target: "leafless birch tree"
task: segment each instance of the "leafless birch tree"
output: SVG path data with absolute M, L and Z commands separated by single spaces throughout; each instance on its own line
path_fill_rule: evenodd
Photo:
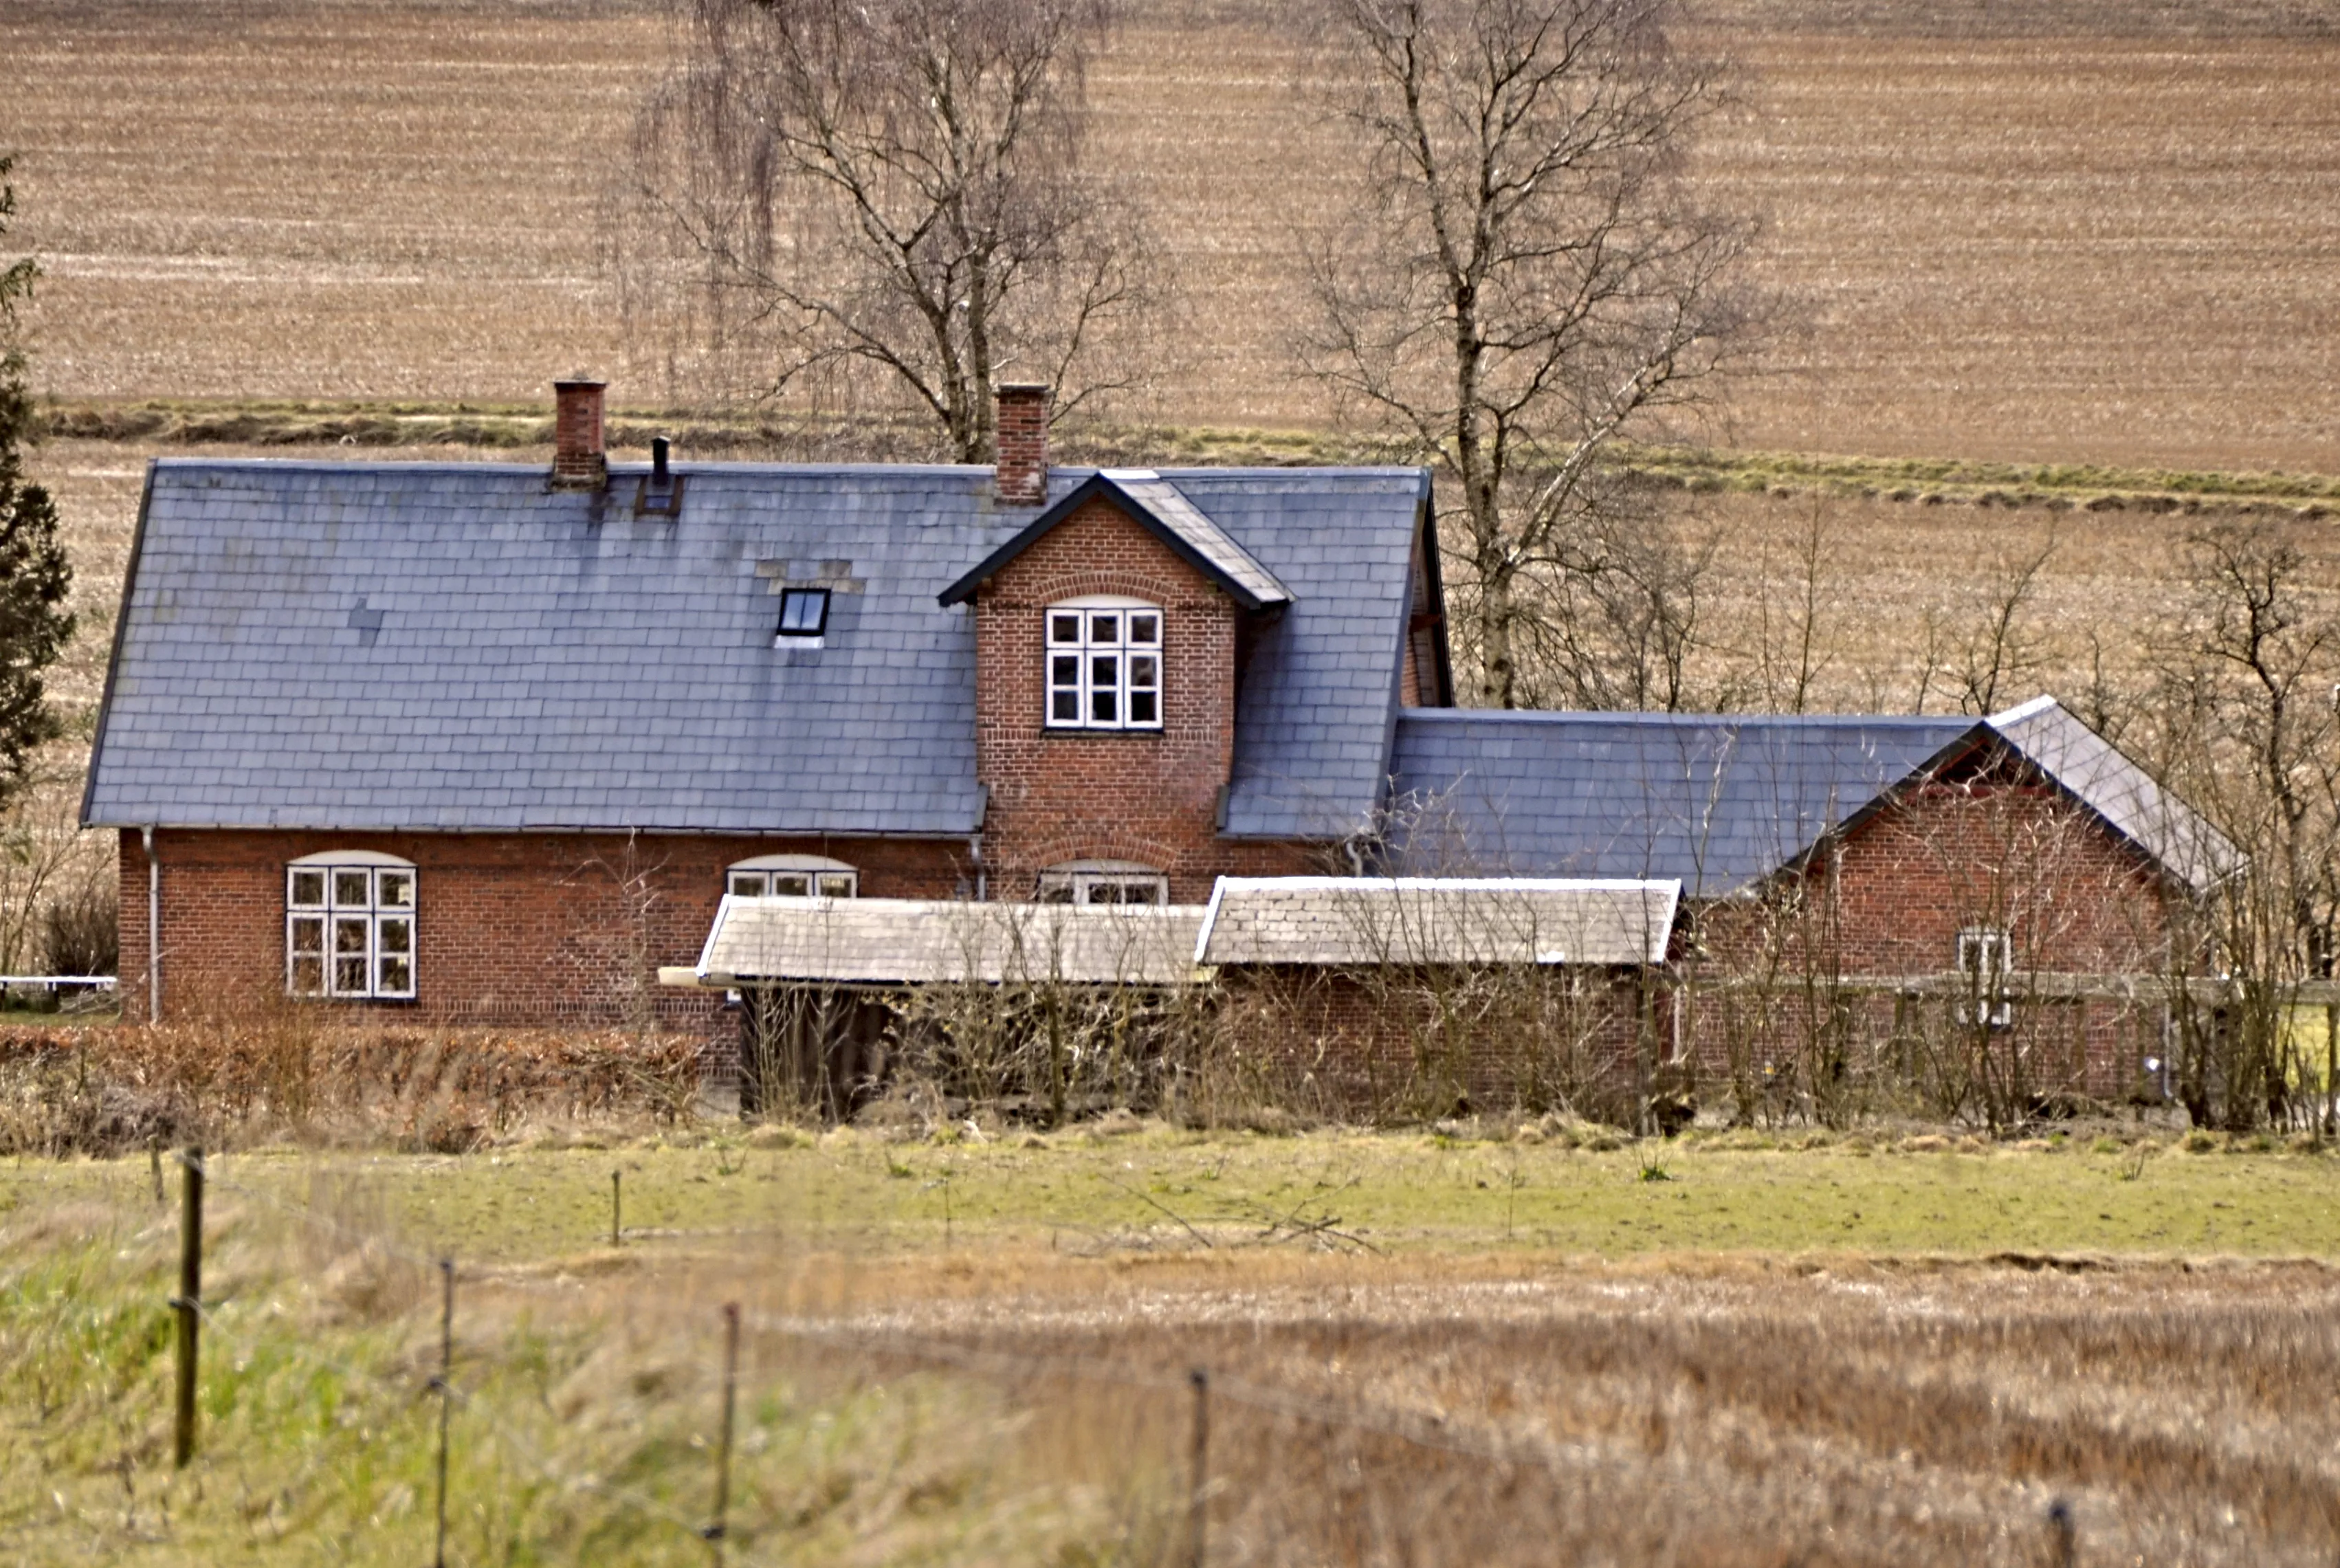
M 1313 368 L 1348 403 L 1374 414 L 1447 471 L 1462 645 L 1475 656 L 1477 702 L 1514 707 L 1532 697 L 1531 671 L 1557 602 L 1614 572 L 1651 570 L 1626 547 L 1652 539 L 1611 454 L 1619 438 L 1704 396 L 1750 321 L 1746 297 L 1730 280 L 1751 225 L 1700 205 L 1681 178 L 1683 158 L 1716 96 L 1716 67 L 1681 53 L 1669 35 L 1675 0 L 1326 0 L 1358 85 L 1345 110 L 1368 168 L 1353 227 L 1324 237 L 1312 263 L 1319 320 L 1305 347 Z
M 753 385 L 765 395 L 904 402 L 935 425 L 953 459 L 987 461 L 993 452 L 992 388 L 996 378 L 1054 385 L 1059 417 L 1131 381 L 1145 356 L 1103 352 L 1115 331 L 1141 317 L 1152 295 L 1130 213 L 1083 166 L 1085 66 L 1109 24 L 1108 0 L 674 0 L 686 47 L 679 72 L 648 100 L 638 120 L 628 222 L 644 218 L 691 263 L 714 332 L 739 332 L 754 348 Z

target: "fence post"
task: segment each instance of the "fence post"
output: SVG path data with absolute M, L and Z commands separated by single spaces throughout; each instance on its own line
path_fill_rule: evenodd
M 613 1248 L 620 1245 L 621 1228 L 620 1222 L 620 1188 L 621 1172 L 614 1168 L 611 1173 L 611 1203 L 610 1244 Z
M 182 1153 L 183 1192 L 180 1290 L 172 1302 L 178 1315 L 174 1435 L 174 1467 L 183 1469 L 190 1463 L 194 1450 L 203 1185 L 203 1150 L 192 1146 Z
M 451 1397 L 452 1313 L 455 1269 L 451 1257 L 445 1257 L 439 1263 L 442 1275 L 442 1352 L 440 1375 L 433 1380 L 441 1396 L 437 1461 L 436 1535 L 433 1568 L 445 1568 L 446 1519 L 449 1458 L 449 1429 Z
M 162 1139 L 158 1136 L 149 1138 L 150 1167 L 154 1190 L 154 1202 L 159 1206 L 166 1201 L 166 1196 L 161 1157 Z
M 719 1568 L 723 1561 L 727 1526 L 729 1473 L 733 1444 L 737 1369 L 740 1318 L 739 1304 L 730 1302 L 723 1306 L 726 1327 L 722 1414 L 717 1454 L 717 1474 L 712 1521 L 702 1533 L 710 1544 L 712 1562 Z
M 2050 1534 L 2050 1553 L 2053 1568 L 2075 1568 L 2077 1545 L 2075 1520 L 2072 1508 L 2067 1501 L 2059 1498 L 2051 1503 L 2047 1515 Z
M 1207 1489 L 1207 1460 L 1209 1417 L 1209 1376 L 1206 1370 L 1199 1367 L 1190 1371 L 1189 1379 L 1194 1394 L 1189 1513 L 1190 1568 L 1205 1568 L 1206 1556 Z

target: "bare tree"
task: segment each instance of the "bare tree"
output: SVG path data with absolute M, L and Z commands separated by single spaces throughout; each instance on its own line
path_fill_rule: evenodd
M 1353 57 L 1358 87 L 1344 109 L 1367 161 L 1353 232 L 1325 235 L 1311 263 L 1320 319 L 1305 348 L 1313 369 L 1345 402 L 1369 411 L 1448 471 L 1464 642 L 1476 656 L 1480 703 L 1517 707 L 1525 696 L 1526 635 L 1557 598 L 1536 585 L 1611 571 L 1619 533 L 1601 525 L 1631 485 L 1608 456 L 1620 435 L 1701 398 L 1749 319 L 1744 296 L 1727 281 L 1751 233 L 1748 222 L 1702 209 L 1680 179 L 1682 159 L 1716 94 L 1716 68 L 1678 52 L 1668 34 L 1676 0 L 1330 0 L 1334 34 Z
M 1084 66 L 1109 25 L 1108 0 L 675 0 L 687 45 L 679 72 L 648 99 L 637 124 L 630 215 L 644 214 L 692 262 L 714 323 L 730 323 L 755 349 L 762 393 L 859 402 L 875 390 L 930 419 L 957 461 L 988 461 L 994 442 L 991 393 L 996 379 L 1043 381 L 1056 388 L 1058 417 L 1131 382 L 1145 356 L 1104 352 L 1113 332 L 1142 315 L 1152 294 L 1134 221 L 1082 164 Z
M 2203 908 L 2200 938 L 2221 984 L 2215 1014 L 2183 1006 L 2176 1017 L 2180 1088 L 2195 1118 L 2241 1127 L 2294 1114 L 2294 1097 L 2316 1077 L 2299 1056 L 2305 1042 L 2302 984 L 2335 977 L 2335 926 L 2340 924 L 2340 621 L 2327 580 L 2304 547 L 2312 536 L 2294 522 L 2255 521 L 2205 529 L 2189 541 L 2192 601 L 2160 632 L 2158 698 L 2131 732 L 2144 735 L 2162 772 L 2246 857 Z

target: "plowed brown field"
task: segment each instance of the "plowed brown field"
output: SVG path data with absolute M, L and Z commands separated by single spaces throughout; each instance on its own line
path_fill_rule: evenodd
M 1760 270 L 1798 309 L 1714 438 L 1750 447 L 2216 467 L 2340 470 L 2340 33 L 2328 8 L 2279 0 L 2059 0 L 1922 7 L 1730 0 L 1704 35 L 1744 64 L 1739 104 L 1714 130 L 1702 170 L 1714 191 L 1769 213 Z M 64 395 L 536 400 L 548 378 L 586 365 L 614 372 L 624 401 L 657 403 L 694 390 L 667 384 L 658 343 L 622 341 L 600 271 L 608 191 L 638 91 L 661 69 L 667 44 L 656 13 L 639 5 L 471 0 L 210 0 L 170 5 L 19 0 L 0 13 L 0 53 L 12 74 L 0 144 L 18 150 L 24 230 L 51 273 L 38 310 L 42 379 Z M 1183 423 L 1306 425 L 1325 412 L 1286 359 L 1295 232 L 1321 213 L 1340 154 L 1292 35 L 1212 0 L 1137 7 L 1092 82 L 1103 160 L 1149 203 L 1191 303 L 1156 413 Z

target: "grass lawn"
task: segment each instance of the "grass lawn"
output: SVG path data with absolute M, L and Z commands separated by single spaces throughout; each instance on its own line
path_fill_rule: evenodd
M 1186 1134 L 1155 1128 L 1116 1136 L 1084 1132 L 947 1144 L 886 1142 L 850 1133 L 760 1147 L 736 1137 L 609 1148 L 521 1148 L 467 1156 L 320 1155 L 284 1150 L 215 1156 L 219 1205 L 235 1205 L 240 1186 L 283 1203 L 307 1204 L 321 1178 L 361 1190 L 410 1246 L 481 1263 L 533 1263 L 607 1245 L 613 1171 L 620 1174 L 621 1221 L 631 1244 L 692 1251 L 726 1236 L 768 1234 L 853 1251 L 927 1253 L 942 1245 L 1046 1247 L 1062 1251 L 1210 1250 L 1264 1239 L 1398 1254 L 1512 1250 L 1616 1257 L 1657 1252 L 1979 1254 L 2021 1252 L 2331 1256 L 2340 1254 L 2340 1158 L 2315 1152 L 2250 1152 L 2207 1138 L 2199 1153 L 2174 1142 L 1968 1150 L 1853 1141 L 1812 1148 L 1734 1148 L 1730 1138 L 1607 1149 L 1348 1133 L 1291 1137 Z M 0 1165 L 0 1210 L 78 1200 L 152 1206 L 148 1161 Z

